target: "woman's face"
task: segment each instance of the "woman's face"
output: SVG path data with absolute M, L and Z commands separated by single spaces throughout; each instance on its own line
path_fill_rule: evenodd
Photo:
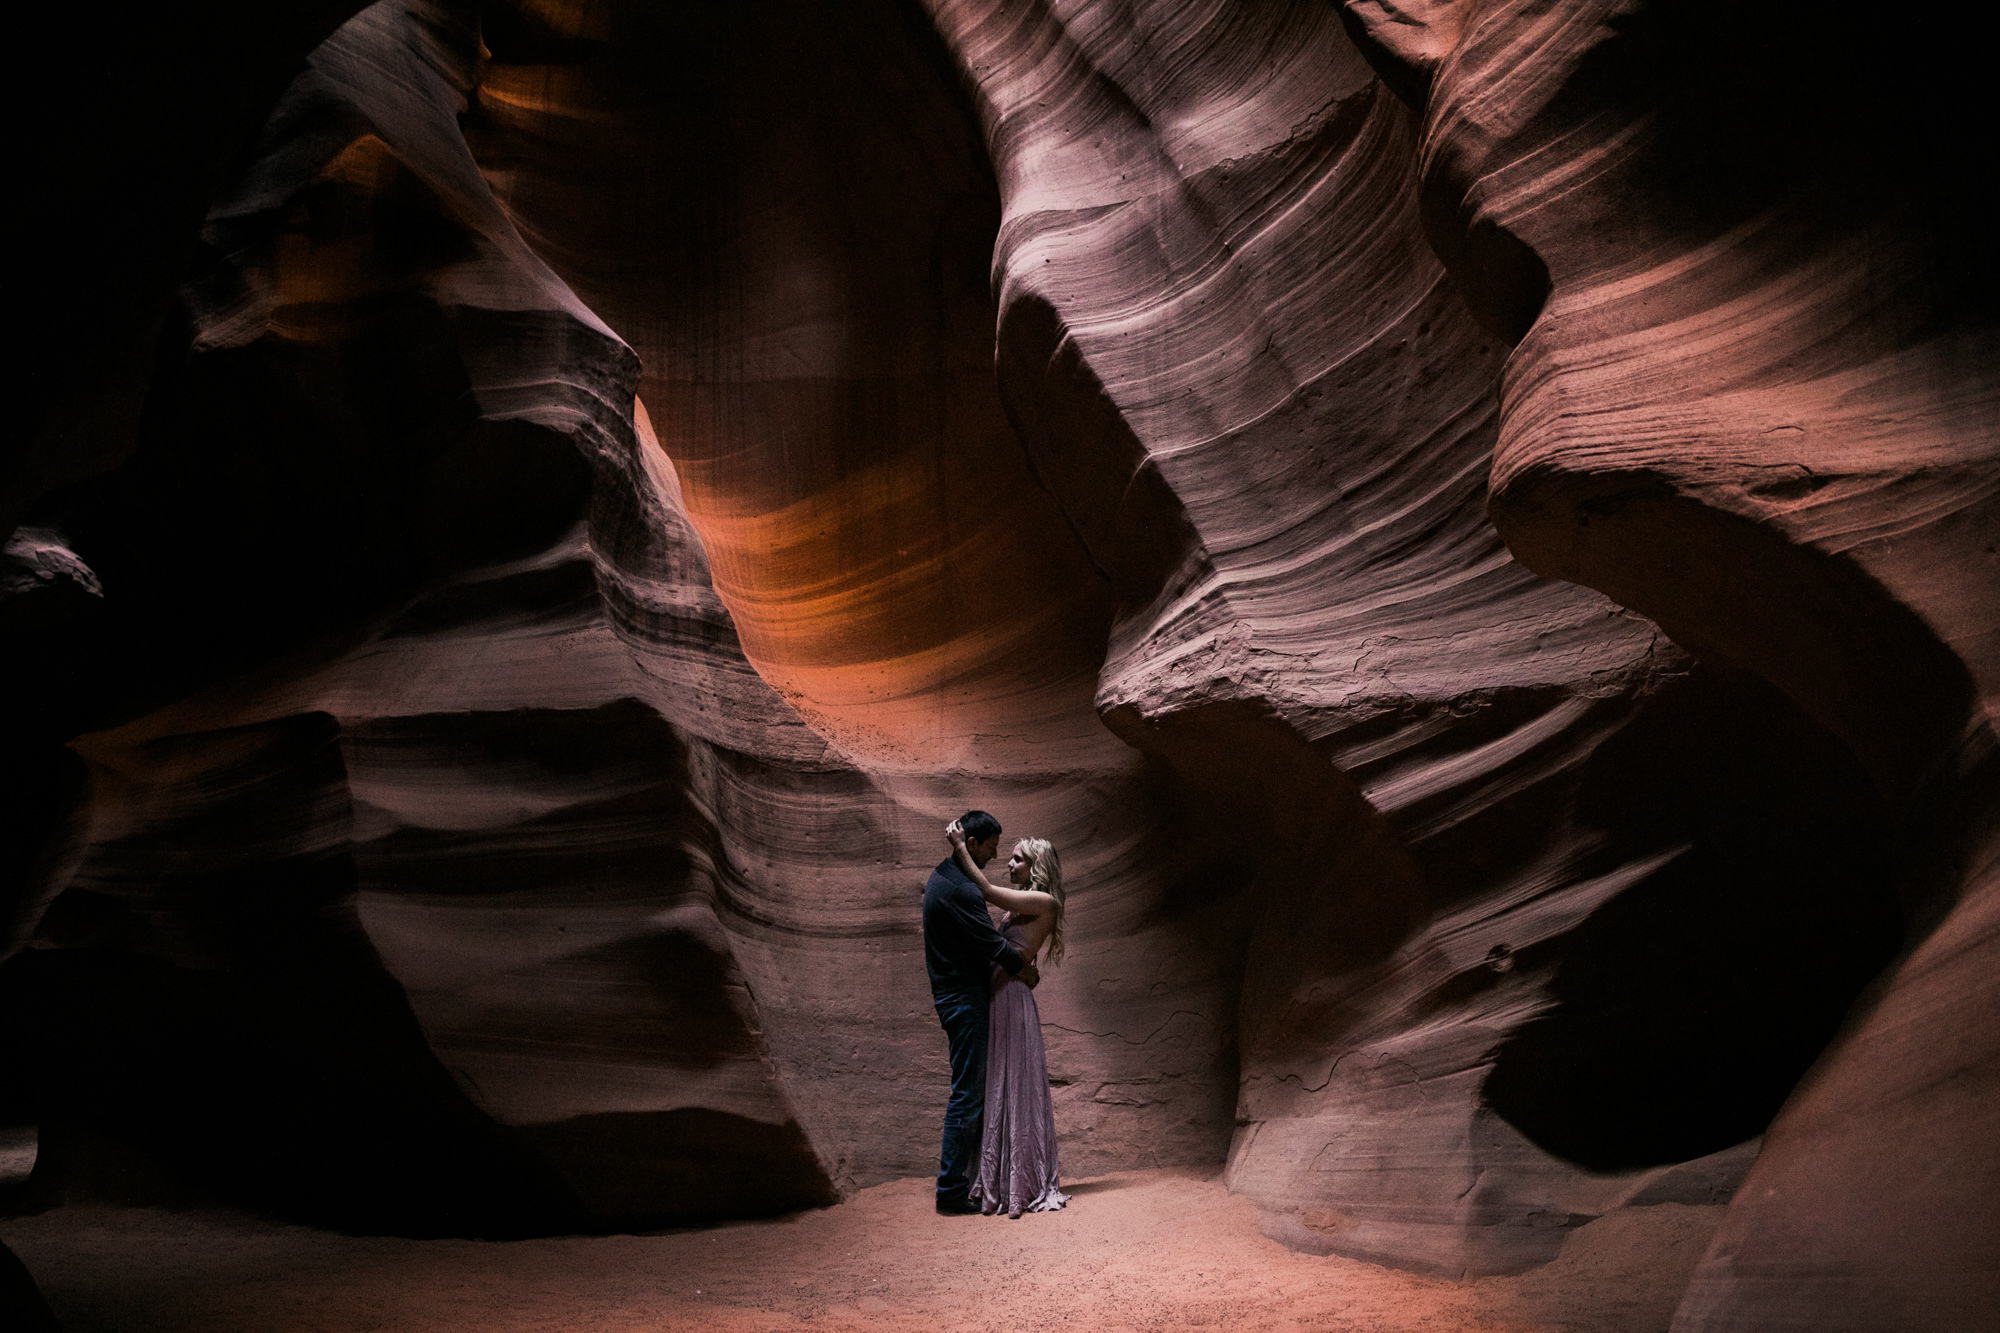
M 1007 866 L 1008 879 L 1015 886 L 1025 888 L 1030 882 L 1031 863 L 1027 853 L 1018 845 L 1011 856 Z

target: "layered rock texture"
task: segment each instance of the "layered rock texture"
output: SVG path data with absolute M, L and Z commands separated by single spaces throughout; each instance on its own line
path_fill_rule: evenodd
M 642 1226 L 783 1211 L 933 1166 L 945 1056 L 924 983 L 914 905 L 945 819 L 974 805 L 1063 849 L 1071 956 L 1039 988 L 1066 1169 L 1219 1168 L 1287 1245 L 1448 1274 L 1517 1271 L 1553 1257 L 1567 1229 L 1620 1206 L 1737 1199 L 1677 1328 L 1979 1327 L 1995 1315 L 2000 1063 L 1993 702 L 2000 663 L 1994 276 L 1951 159 L 1917 136 L 1945 107 L 1922 79 L 1863 80 L 1868 61 L 1779 5 L 1727 15 L 1693 4 L 762 3 L 726 7 L 382 0 L 314 48 L 193 228 L 152 240 L 192 251 L 134 432 L 107 416 L 84 445 L 38 444 L 4 572 L 9 761 L 32 793 L 8 812 L 7 1113 L 43 1124 L 39 1187 L 212 1192 L 351 1227 L 478 1235 Z

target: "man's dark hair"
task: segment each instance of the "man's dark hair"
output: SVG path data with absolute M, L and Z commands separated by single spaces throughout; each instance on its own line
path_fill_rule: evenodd
M 982 842 L 1001 833 L 1002 827 L 998 820 L 988 813 L 980 810 L 971 810 L 961 817 L 959 824 L 968 842 Z

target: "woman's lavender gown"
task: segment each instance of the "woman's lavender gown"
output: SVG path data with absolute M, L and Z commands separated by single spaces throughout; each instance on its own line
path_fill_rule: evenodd
M 970 1190 L 971 1198 L 989 1215 L 1004 1209 L 1009 1215 L 1061 1209 L 1069 1200 L 1058 1188 L 1059 1167 L 1053 1115 L 1039 1015 L 1032 988 L 995 967 L 995 988 L 991 1000 L 983 1135 L 978 1169 Z M 1010 922 L 1002 927 L 1002 934 L 1018 948 L 1025 931 Z

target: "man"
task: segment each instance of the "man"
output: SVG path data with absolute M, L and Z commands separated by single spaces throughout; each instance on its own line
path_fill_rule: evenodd
M 976 1214 L 981 1210 L 967 1196 L 980 1147 L 985 1093 L 991 967 L 995 964 L 1033 986 L 1039 974 L 996 930 L 977 886 L 950 855 L 930 874 L 922 903 L 926 959 L 935 1007 L 949 1042 L 952 1083 L 945 1118 L 935 1206 L 940 1214 Z M 974 809 L 959 820 L 972 861 L 982 869 L 997 853 L 1002 827 L 992 815 Z

